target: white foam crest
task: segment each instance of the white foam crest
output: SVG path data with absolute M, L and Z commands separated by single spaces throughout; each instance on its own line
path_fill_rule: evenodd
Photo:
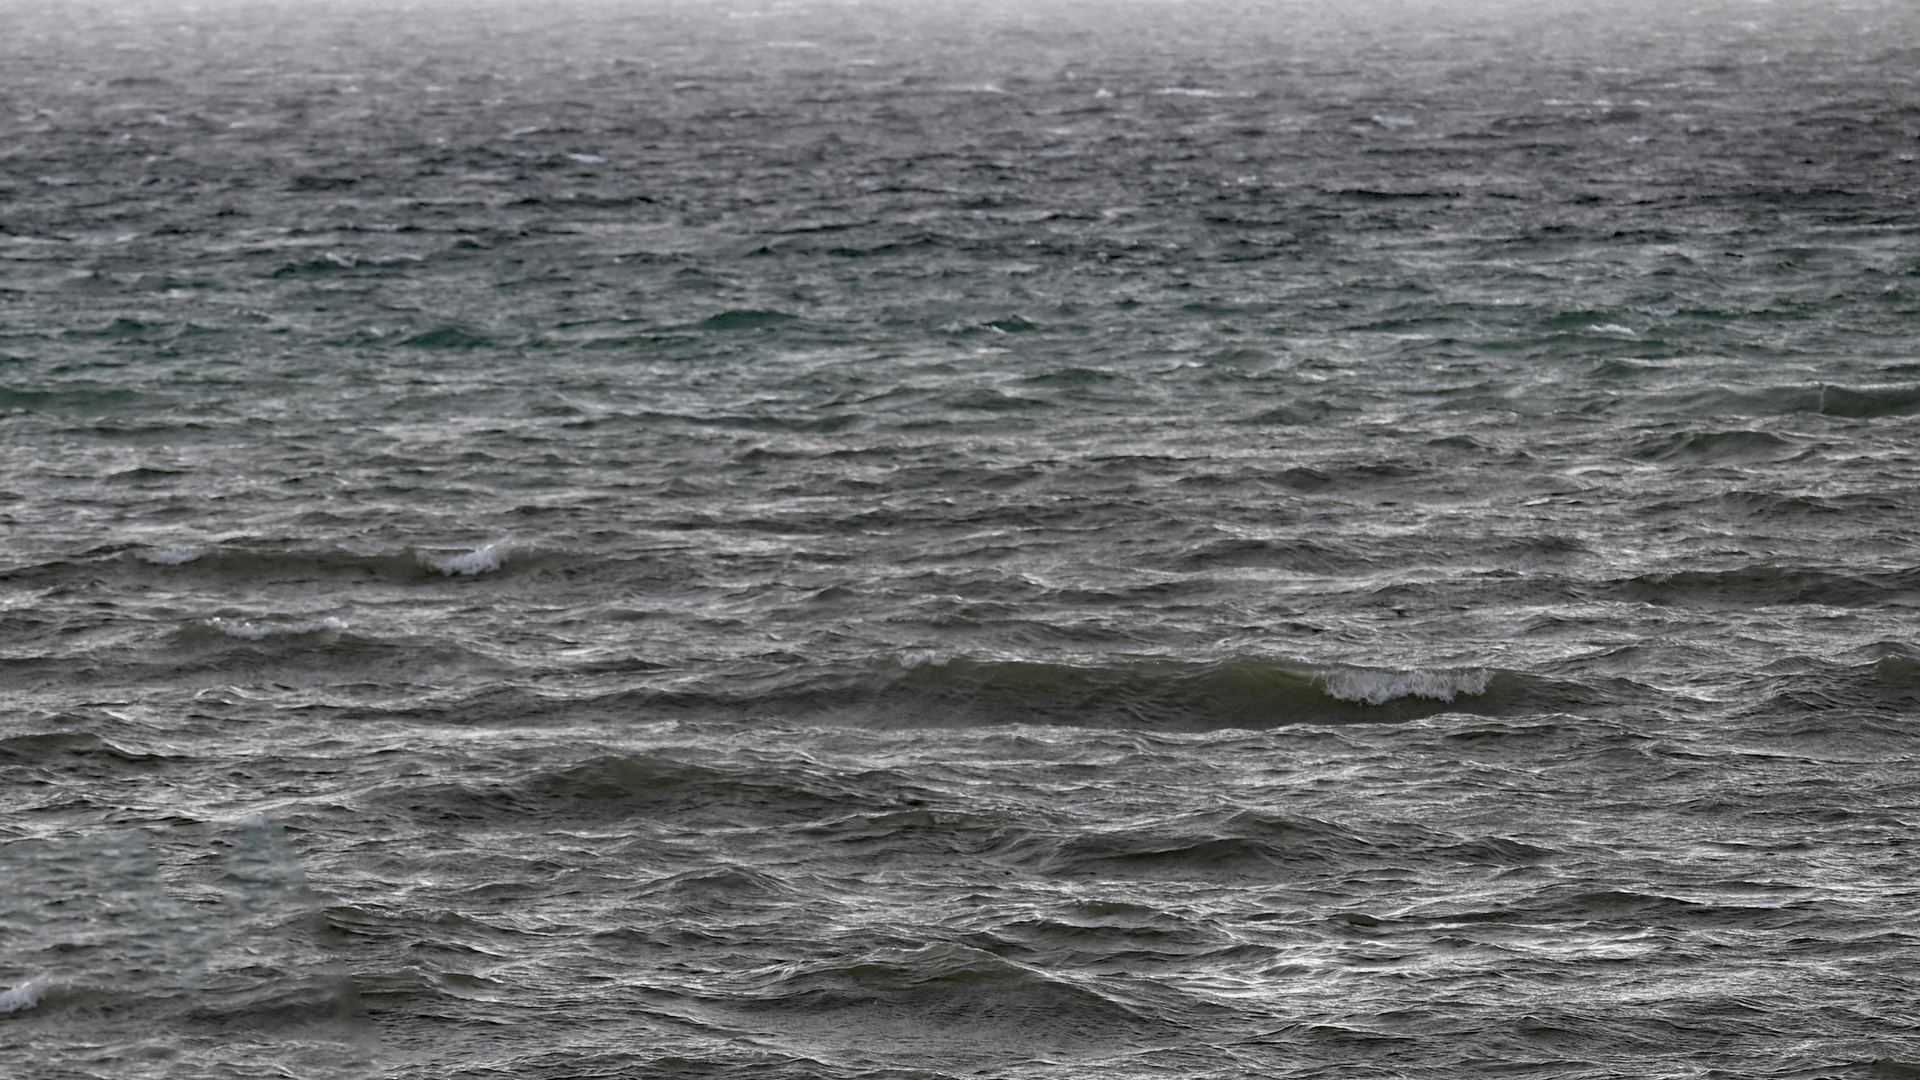
M 233 620 L 216 617 L 208 620 L 208 625 L 230 636 L 252 641 L 259 641 L 273 635 L 299 635 L 331 630 L 335 631 L 347 629 L 347 623 L 335 617 L 329 617 L 292 623 L 259 623 L 243 620 Z
M 429 566 L 447 576 L 472 576 L 500 569 L 504 561 L 503 549 L 498 545 L 490 544 L 469 552 L 451 556 L 435 557 L 422 554 L 421 558 Z
M 1378 705 L 1403 697 L 1419 697 L 1448 703 L 1461 694 L 1475 696 L 1484 693 L 1492 681 L 1493 673 L 1485 668 L 1453 671 L 1433 671 L 1417 670 L 1401 672 L 1356 669 L 1337 672 L 1323 677 L 1323 684 L 1328 694 L 1338 700 Z
M 925 666 L 945 667 L 951 660 L 951 656 L 941 651 L 933 649 L 906 649 L 899 655 L 898 660 L 901 667 L 909 670 Z
M 1631 328 L 1618 324 L 1609 323 L 1592 325 L 1588 329 L 1593 332 L 1598 333 L 1634 336 L 1636 332 Z
M 1206 98 L 1216 98 L 1224 96 L 1222 92 L 1205 88 L 1185 87 L 1162 87 L 1153 92 L 1158 95 L 1169 96 L 1184 96 Z
M 32 1008 L 38 1005 L 41 995 L 41 989 L 37 981 L 31 980 L 0 993 L 0 1015 Z
M 204 554 L 204 550 L 195 548 L 168 548 L 166 549 L 154 549 L 140 553 L 140 557 L 151 564 L 172 566 L 184 564 L 198 559 Z
M 405 252 L 367 256 L 357 256 L 329 250 L 324 256 L 325 261 L 343 268 L 355 268 L 361 265 L 384 266 L 402 262 L 421 262 L 425 257 L 417 253 Z

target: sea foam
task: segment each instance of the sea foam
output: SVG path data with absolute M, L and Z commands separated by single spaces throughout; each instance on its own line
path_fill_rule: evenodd
M 491 544 L 471 551 L 453 556 L 432 556 L 422 553 L 419 558 L 428 566 L 447 576 L 472 576 L 500 569 L 503 564 L 503 553 L 500 546 Z
M 170 566 L 182 565 L 200 558 L 204 553 L 202 549 L 188 548 L 177 548 L 175 549 L 154 549 L 141 553 L 141 559 L 153 564 Z
M 299 635 L 331 630 L 345 630 L 348 624 L 338 618 L 330 617 L 291 623 L 259 623 L 242 620 L 233 620 L 217 617 L 208 620 L 208 625 L 230 636 L 252 641 L 259 641 L 274 635 Z
M 1323 677 L 1323 684 L 1328 695 L 1338 700 L 1377 705 L 1401 698 L 1416 697 L 1448 702 L 1460 695 L 1476 696 L 1485 692 L 1491 683 L 1493 673 L 1485 668 L 1456 671 L 1389 671 L 1354 669 L 1335 672 Z
M 31 980 L 0 993 L 0 1015 L 32 1008 L 38 1005 L 41 995 L 41 989 L 37 982 Z

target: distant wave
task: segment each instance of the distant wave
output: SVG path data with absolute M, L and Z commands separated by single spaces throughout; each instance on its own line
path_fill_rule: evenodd
M 45 586 L 95 579 L 103 572 L 120 572 L 139 579 L 168 574 L 231 585 L 249 585 L 271 582 L 383 581 L 394 583 L 423 583 L 444 578 L 465 578 L 512 570 L 536 570 L 574 564 L 576 558 L 563 551 L 548 549 L 518 549 L 499 542 L 469 549 L 420 548 L 365 552 L 326 546 L 293 546 L 264 542 L 255 544 L 193 545 L 101 548 L 60 559 L 0 569 L 0 582 Z
M 1920 385 L 1847 386 L 1832 384 L 1745 387 L 1735 386 L 1710 386 L 1663 393 L 1653 399 L 1691 415 L 1759 416 L 1813 414 L 1846 419 L 1872 419 L 1920 414 Z
M 1605 583 L 1593 590 L 1597 595 L 1655 604 L 1722 606 L 1787 605 L 1815 604 L 1836 607 L 1871 607 L 1886 603 L 1890 598 L 1920 594 L 1920 568 L 1879 571 L 1857 571 L 1846 568 L 1773 563 L 1756 563 L 1724 569 L 1648 573 Z

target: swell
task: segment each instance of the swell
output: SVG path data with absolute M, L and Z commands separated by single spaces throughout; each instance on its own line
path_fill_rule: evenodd
M 1720 570 L 1691 570 L 1643 574 L 1598 584 L 1591 592 L 1607 598 L 1660 605 L 1684 605 L 1744 607 L 1756 605 L 1818 605 L 1867 609 L 1903 599 L 1910 602 L 1920 589 L 1920 568 L 1863 570 L 1782 563 L 1759 563 Z
M 1764 710 L 1807 718 L 1834 710 L 1905 717 L 1920 706 L 1920 653 L 1903 643 L 1885 642 L 1836 658 L 1812 657 L 1788 657 L 1772 664 L 1753 680 Z
M 1392 669 L 1243 657 L 1210 662 L 1148 659 L 1082 664 L 1028 660 L 894 657 L 842 664 L 806 663 L 735 677 L 713 676 L 694 684 L 677 677 L 671 687 L 634 686 L 559 700 L 501 688 L 444 706 L 468 722 L 596 717 L 615 722 L 681 717 L 898 727 L 974 727 L 1029 724 L 1174 732 L 1270 728 L 1287 725 L 1398 723 L 1448 713 L 1498 717 L 1579 711 L 1644 698 L 1650 691 L 1628 680 L 1575 681 L 1504 669 Z
M 1767 416 L 1805 414 L 1860 420 L 1910 416 L 1920 412 L 1920 385 L 1903 384 L 1854 386 L 1822 383 L 1818 384 L 1751 387 L 1711 386 L 1653 394 L 1653 401 L 1681 413 L 1702 416 Z
M 573 560 L 563 551 L 513 548 L 493 543 L 469 550 L 428 548 L 365 552 L 336 547 L 281 545 L 210 545 L 184 544 L 176 546 L 104 547 L 66 557 L 0 568 L 0 583 L 26 587 L 52 587 L 99 580 L 103 574 L 144 581 L 172 581 L 214 586 L 257 586 L 270 584 L 328 582 L 338 585 L 369 583 L 421 584 L 449 578 L 467 578 L 506 572 L 512 574 L 566 567 Z
M 1209 662 L 1150 660 L 1091 665 L 960 657 L 868 669 L 836 686 L 824 680 L 776 691 L 761 700 L 758 708 L 911 725 L 1054 724 L 1163 730 L 1257 729 L 1289 724 L 1333 724 L 1405 721 L 1447 712 L 1504 715 L 1566 711 L 1597 703 L 1603 696 L 1590 688 L 1519 672 L 1494 669 L 1398 670 L 1249 658 Z

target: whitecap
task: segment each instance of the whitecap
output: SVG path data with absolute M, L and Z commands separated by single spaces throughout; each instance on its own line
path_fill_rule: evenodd
M 456 555 L 440 557 L 421 555 L 422 560 L 429 566 L 447 576 L 461 575 L 470 576 L 497 570 L 503 565 L 503 555 L 500 546 L 491 544 L 472 551 Z
M 599 155 L 588 153 L 566 153 L 565 157 L 576 162 L 592 164 L 604 163 L 607 159 Z
M 1492 672 L 1486 669 L 1473 669 L 1461 671 L 1388 671 L 1357 669 L 1337 672 L 1323 677 L 1323 685 L 1330 696 L 1338 700 L 1378 705 L 1403 697 L 1418 697 L 1447 702 L 1462 694 L 1472 696 L 1484 693 L 1492 681 Z
M 29 981 L 0 993 L 0 1014 L 14 1012 L 35 1007 L 39 1002 L 41 994 L 40 988 L 35 981 Z
M 274 635 L 300 635 L 325 631 L 345 630 L 348 626 L 343 620 L 332 617 L 289 623 L 260 623 L 244 620 L 235 620 L 217 617 L 207 620 L 207 625 L 229 636 L 252 641 L 259 641 Z
M 1597 333 L 1634 336 L 1636 332 L 1632 329 L 1622 325 L 1609 323 L 1592 325 L 1587 328 L 1591 331 Z
M 203 549 L 191 548 L 169 548 L 167 549 L 154 549 L 140 553 L 140 557 L 145 561 L 156 565 L 177 566 L 199 559 L 204 553 Z
M 1199 97 L 1204 98 L 1216 98 L 1224 95 L 1219 91 L 1203 88 L 1183 87 L 1164 87 L 1153 91 L 1159 95 Z

